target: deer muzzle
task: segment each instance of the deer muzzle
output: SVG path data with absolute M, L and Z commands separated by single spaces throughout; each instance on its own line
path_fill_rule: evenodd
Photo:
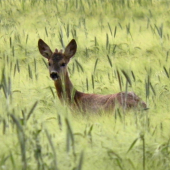
M 51 71 L 50 76 L 52 79 L 52 80 L 56 81 L 55 80 L 59 79 L 59 76 L 57 72 L 52 72 Z

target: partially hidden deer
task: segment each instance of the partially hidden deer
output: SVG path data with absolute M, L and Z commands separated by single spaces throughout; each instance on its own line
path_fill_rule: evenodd
M 85 112 L 89 111 L 90 112 L 109 111 L 113 111 L 115 107 L 116 103 L 117 104 L 124 108 L 137 108 L 138 106 L 144 109 L 146 109 L 146 104 L 133 92 L 121 92 L 114 94 L 103 95 L 101 94 L 90 94 L 81 92 L 76 90 L 70 80 L 69 75 L 67 69 L 67 65 L 76 52 L 77 48 L 77 44 L 75 40 L 73 38 L 70 42 L 66 47 L 64 52 L 56 50 L 52 52 L 49 46 L 41 39 L 39 39 L 38 43 L 38 47 L 40 52 L 42 56 L 48 59 L 50 77 L 54 82 L 57 93 L 59 98 L 62 103 L 64 102 L 71 106 L 73 108 L 79 109 L 81 111 Z

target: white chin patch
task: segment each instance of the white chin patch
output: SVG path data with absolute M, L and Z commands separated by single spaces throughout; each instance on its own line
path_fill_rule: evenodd
M 50 78 L 54 81 L 57 81 L 59 79 L 57 78 Z

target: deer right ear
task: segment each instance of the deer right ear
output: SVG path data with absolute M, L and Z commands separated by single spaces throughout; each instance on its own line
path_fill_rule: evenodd
M 39 39 L 38 44 L 39 51 L 41 54 L 43 56 L 48 59 L 51 57 L 52 53 L 52 52 L 49 46 L 41 39 Z
M 77 48 L 77 44 L 75 40 L 73 39 L 72 39 L 65 49 L 65 52 L 64 53 L 66 58 L 70 59 L 76 52 Z

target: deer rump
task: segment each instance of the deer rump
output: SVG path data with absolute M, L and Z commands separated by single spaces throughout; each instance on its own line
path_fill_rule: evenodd
M 110 112 L 114 110 L 116 106 L 117 107 L 121 107 L 120 106 L 124 109 L 139 108 L 141 108 L 146 109 L 146 105 L 145 102 L 141 101 L 141 99 L 133 92 L 120 92 L 116 94 L 103 95 L 99 94 L 90 94 L 82 93 L 77 91 L 75 95 L 76 106 L 81 110 L 84 112 L 89 112 L 87 111 L 94 112 L 108 111 Z

